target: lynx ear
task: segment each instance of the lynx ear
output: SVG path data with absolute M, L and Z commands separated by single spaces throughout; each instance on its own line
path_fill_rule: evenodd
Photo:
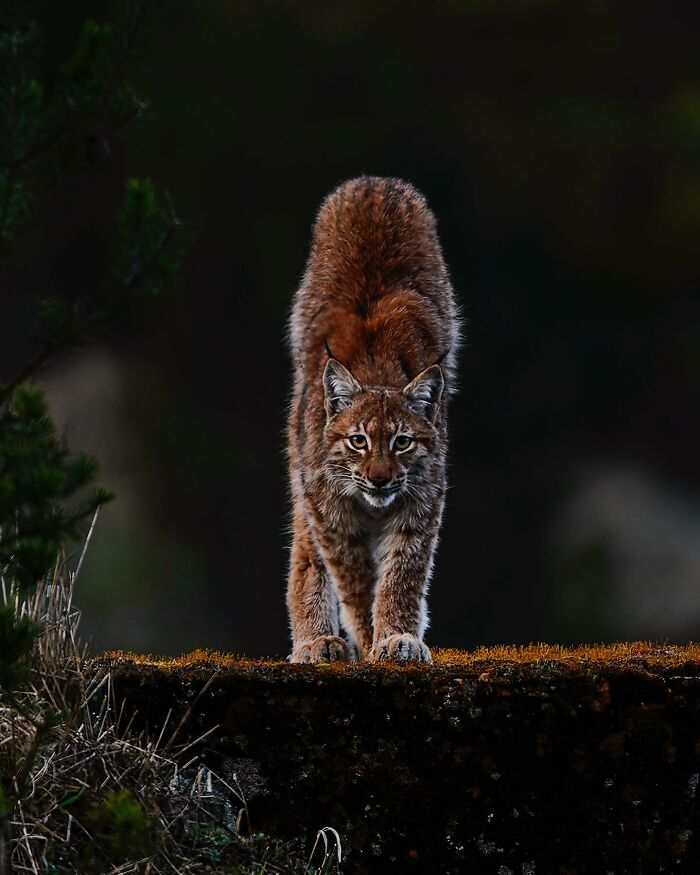
M 436 418 L 444 386 L 444 379 L 442 371 L 439 365 L 435 364 L 427 368 L 420 373 L 404 388 L 403 393 L 412 409 L 433 422 Z
M 356 381 L 351 372 L 335 359 L 329 358 L 323 373 L 323 383 L 325 399 L 325 409 L 329 416 L 335 415 L 338 411 L 351 404 L 355 395 L 362 391 L 361 385 Z

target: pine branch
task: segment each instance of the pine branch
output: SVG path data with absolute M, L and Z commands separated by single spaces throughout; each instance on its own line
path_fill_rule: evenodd
M 145 22 L 146 11 L 148 4 L 147 0 L 138 0 L 130 25 L 127 29 L 127 34 L 120 58 L 116 64 L 98 103 L 96 114 L 96 120 L 98 124 L 102 121 L 110 105 L 111 100 L 118 86 L 126 74 L 129 64 L 133 59 L 140 31 Z
M 10 159 L 14 157 L 15 143 L 15 136 L 18 112 L 18 100 L 20 81 L 19 64 L 18 55 L 16 51 L 16 44 L 13 40 L 13 50 L 12 58 L 13 62 L 14 82 L 10 89 L 10 109 L 8 113 L 7 130 L 5 135 L 7 144 L 6 148 Z M 10 166 L 5 181 L 5 193 L 0 214 L 0 240 L 4 239 L 11 195 L 14 185 L 15 169 Z
M 97 296 L 97 302 L 89 307 L 83 302 L 77 302 L 71 307 L 59 301 L 45 298 L 41 315 L 45 336 L 38 348 L 6 383 L 0 385 L 0 408 L 9 401 L 17 387 L 34 376 L 59 353 L 82 346 L 92 341 L 128 308 L 132 300 L 139 295 L 150 296 L 157 294 L 165 283 L 174 281 L 179 272 L 182 260 L 190 238 L 189 230 L 177 215 L 167 194 L 164 206 L 158 202 L 151 179 L 133 179 L 128 180 L 123 209 L 119 218 L 120 251 L 112 277 L 107 279 L 102 293 Z
M 4 61 L 8 81 L 0 81 L 0 108 L 3 92 L 7 94 L 5 143 L 0 149 L 0 245 L 11 241 L 27 228 L 37 210 L 39 189 L 55 190 L 65 178 L 81 166 L 109 154 L 109 139 L 121 129 L 142 115 L 147 104 L 131 91 L 125 79 L 130 67 L 142 54 L 157 11 L 162 4 L 147 0 L 123 0 L 114 25 L 102 25 L 90 20 L 85 23 L 78 47 L 71 61 L 63 66 L 61 79 L 47 106 L 42 106 L 43 90 L 29 75 L 30 68 L 39 66 L 37 56 L 37 31 L 32 23 L 16 24 L 4 33 L 0 42 L 0 64 Z M 21 139 L 15 135 L 23 124 L 28 135 Z
M 19 370 L 7 383 L 0 386 L 0 407 L 8 401 L 11 397 L 16 388 L 38 372 L 45 363 L 50 360 L 53 354 L 58 348 L 57 342 L 52 341 L 47 342 L 28 359 Z
M 15 161 L 18 152 L 28 147 L 36 132 L 42 95 L 41 86 L 29 76 L 31 56 L 36 52 L 37 32 L 32 25 L 28 24 L 20 28 L 3 33 L 0 37 L 0 61 L 2 65 L 0 107 L 4 121 L 1 140 L 3 160 L 6 170 L 0 174 L 0 242 L 13 235 L 13 229 L 28 217 L 31 209 L 31 198 L 26 183 L 18 177 Z

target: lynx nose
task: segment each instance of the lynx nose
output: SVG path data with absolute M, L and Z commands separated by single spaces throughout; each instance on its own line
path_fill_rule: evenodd
M 391 478 L 385 470 L 380 472 L 372 473 L 368 473 L 368 479 L 373 486 L 377 489 L 381 489 L 390 482 Z

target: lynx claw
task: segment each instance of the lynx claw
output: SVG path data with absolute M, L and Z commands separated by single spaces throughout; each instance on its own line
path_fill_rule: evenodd
M 303 642 L 294 647 L 289 658 L 290 663 L 311 663 L 341 661 L 351 661 L 352 653 L 348 643 L 343 638 L 336 636 L 322 636 L 312 640 Z
M 428 663 L 432 662 L 430 650 L 420 639 L 410 634 L 393 634 L 377 642 L 372 649 L 368 657 L 370 661 L 385 661 Z

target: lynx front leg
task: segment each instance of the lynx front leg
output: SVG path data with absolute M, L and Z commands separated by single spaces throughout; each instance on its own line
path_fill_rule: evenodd
M 403 527 L 386 537 L 381 579 L 376 592 L 373 611 L 374 627 L 373 645 L 369 658 L 374 661 L 392 660 L 404 662 L 432 662 L 429 650 L 422 640 L 427 624 L 425 595 L 433 560 L 440 514 L 438 513 L 431 533 L 419 532 Z
M 366 658 L 370 651 L 373 639 L 372 622 L 372 602 L 376 570 L 366 545 L 358 540 L 357 536 L 341 537 L 328 534 L 319 538 L 325 560 L 334 578 L 340 602 L 340 613 L 343 626 L 356 646 L 360 658 Z
M 294 536 L 291 554 L 291 562 L 287 596 L 287 601 L 291 622 L 293 647 L 289 661 L 302 663 L 347 660 L 351 658 L 350 648 L 345 640 L 339 636 L 339 623 L 337 598 L 322 559 L 312 541 L 306 522 L 301 513 L 296 513 L 294 521 Z

